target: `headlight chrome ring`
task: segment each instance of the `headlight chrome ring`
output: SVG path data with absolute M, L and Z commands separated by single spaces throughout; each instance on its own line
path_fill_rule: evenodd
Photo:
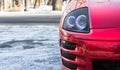
M 76 25 L 78 28 L 78 29 L 82 30 L 86 28 L 87 24 L 86 20 L 87 22 L 87 17 L 85 15 L 81 15 L 77 17 L 76 21 Z

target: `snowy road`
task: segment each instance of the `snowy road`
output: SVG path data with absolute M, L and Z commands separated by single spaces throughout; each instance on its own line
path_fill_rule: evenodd
M 58 26 L 54 25 L 50 26 L 38 25 L 0 25 L 0 70 L 61 70 L 61 66 L 60 53 L 58 43 L 59 36 L 58 35 Z

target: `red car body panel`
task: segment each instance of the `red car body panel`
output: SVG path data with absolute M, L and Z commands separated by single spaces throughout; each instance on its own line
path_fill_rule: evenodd
M 120 28 L 120 5 L 113 4 L 109 3 L 111 4 L 107 3 L 109 4 L 99 4 L 101 5 L 97 4 L 94 4 L 89 6 L 90 10 L 90 14 L 91 18 L 92 28 L 94 29 L 98 28 L 96 29 L 101 28 L 99 29 L 104 28 Z
M 94 59 L 101 60 L 111 60 L 120 61 L 120 12 L 120 5 L 115 3 L 113 3 L 109 0 L 105 3 L 90 3 L 85 0 L 72 0 L 71 2 L 65 10 L 62 16 L 60 24 L 60 47 L 61 51 L 63 51 L 67 52 L 76 56 L 75 60 L 68 59 L 63 56 L 61 56 L 62 60 L 66 61 L 73 64 L 77 65 L 77 69 L 75 70 L 93 70 L 93 66 L 92 62 Z M 81 33 L 64 30 L 63 27 L 64 20 L 67 14 L 74 10 L 86 6 L 89 8 L 90 28 L 90 33 Z M 66 41 L 71 42 L 76 44 L 76 48 L 73 50 L 69 50 L 62 47 L 61 43 L 62 41 Z M 62 66 L 63 70 L 73 70 L 63 65 Z

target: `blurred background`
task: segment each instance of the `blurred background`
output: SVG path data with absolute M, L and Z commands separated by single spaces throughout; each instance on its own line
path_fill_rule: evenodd
M 59 49 L 59 25 L 61 16 L 63 11 L 67 5 L 71 0 L 0 0 L 0 70 L 61 70 L 60 47 Z
M 13 11 L 11 12 L 18 11 L 29 11 L 31 9 L 39 9 L 37 8 L 42 9 L 43 7 L 48 9 L 45 10 L 60 10 L 59 11 L 63 10 L 66 5 L 67 4 L 72 0 L 0 0 L 0 11 L 5 11 L 9 12 Z M 49 9 L 48 8 L 49 6 Z

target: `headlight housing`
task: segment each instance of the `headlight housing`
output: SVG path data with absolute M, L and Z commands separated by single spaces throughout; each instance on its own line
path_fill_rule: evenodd
M 84 8 L 80 8 L 78 9 L 73 11 L 66 16 L 64 21 L 63 28 L 64 29 L 70 31 L 78 32 L 82 32 L 86 33 L 90 32 L 89 20 L 88 7 L 82 7 Z

